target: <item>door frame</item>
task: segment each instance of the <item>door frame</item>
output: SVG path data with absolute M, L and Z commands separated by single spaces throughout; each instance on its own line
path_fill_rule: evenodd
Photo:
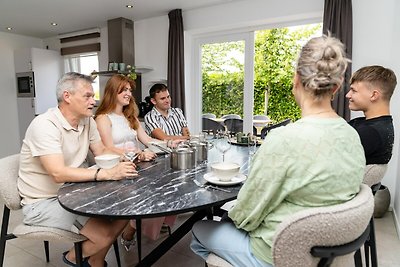
M 203 44 L 211 43 L 230 42 L 242 40 L 245 42 L 245 47 L 244 54 L 245 58 L 244 63 L 244 81 L 243 108 L 244 132 L 252 132 L 252 121 L 254 97 L 254 31 L 247 31 L 249 32 L 220 34 L 213 33 L 213 34 L 195 36 L 193 37 L 192 54 L 192 62 L 190 71 L 192 74 L 190 95 L 188 98 L 189 102 L 189 106 L 193 107 L 190 114 L 189 113 L 191 123 L 190 127 L 192 132 L 197 132 L 201 131 L 202 99 L 201 49 Z

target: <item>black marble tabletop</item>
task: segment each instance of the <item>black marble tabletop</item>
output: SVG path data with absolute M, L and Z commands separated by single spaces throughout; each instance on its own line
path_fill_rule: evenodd
M 174 170 L 170 168 L 170 155 L 164 155 L 157 157 L 155 161 L 138 163 L 139 176 L 118 181 L 87 182 L 81 183 L 67 183 L 59 190 L 58 195 L 59 202 L 65 209 L 78 214 L 94 217 L 133 218 L 145 218 L 176 214 L 188 211 L 193 211 L 222 204 L 228 201 L 235 199 L 242 184 L 220 187 L 231 192 L 226 192 L 210 188 L 202 188 L 195 184 L 193 180 L 197 180 L 202 184 L 206 183 L 202 175 L 211 171 L 210 164 L 222 161 L 222 154 L 215 148 L 211 148 L 208 154 L 208 163 L 201 164 L 193 169 L 185 170 Z M 241 167 L 240 172 L 247 175 L 249 164 L 249 155 L 247 147 L 232 145 L 225 155 L 225 161 L 238 163 Z

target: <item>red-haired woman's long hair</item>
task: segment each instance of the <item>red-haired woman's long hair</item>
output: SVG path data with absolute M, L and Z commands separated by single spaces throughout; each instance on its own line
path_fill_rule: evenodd
M 114 75 L 108 80 L 104 90 L 104 95 L 98 108 L 95 114 L 95 117 L 102 114 L 108 114 L 114 111 L 116 107 L 117 95 L 121 93 L 124 89 L 127 83 L 129 83 L 133 91 L 136 89 L 135 81 L 134 81 L 126 76 L 118 74 Z M 133 95 L 129 104 L 123 107 L 123 114 L 127 119 L 129 123 L 131 128 L 136 130 L 139 126 L 138 116 L 139 112 Z

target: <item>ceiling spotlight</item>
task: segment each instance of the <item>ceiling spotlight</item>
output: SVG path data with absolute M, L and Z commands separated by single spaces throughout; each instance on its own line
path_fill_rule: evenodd
M 54 22 L 52 22 L 51 25 L 53 26 L 57 26 L 58 24 Z
M 11 27 L 7 27 L 5 28 L 9 31 L 13 30 L 13 28 Z
M 133 8 L 133 5 L 126 5 L 127 8 Z

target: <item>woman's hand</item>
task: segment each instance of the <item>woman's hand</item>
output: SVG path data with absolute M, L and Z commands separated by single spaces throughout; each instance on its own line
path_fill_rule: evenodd
M 150 161 L 154 159 L 157 155 L 153 152 L 149 150 L 144 150 L 144 151 L 140 153 L 139 158 L 140 161 Z
M 129 177 L 138 176 L 138 173 L 136 169 L 136 165 L 133 163 L 129 161 L 120 162 L 120 163 L 114 167 L 110 169 L 102 169 L 101 171 L 105 172 L 104 173 L 104 177 L 103 175 L 99 176 L 104 179 L 98 179 L 100 180 L 120 180 L 126 178 L 124 177 Z

